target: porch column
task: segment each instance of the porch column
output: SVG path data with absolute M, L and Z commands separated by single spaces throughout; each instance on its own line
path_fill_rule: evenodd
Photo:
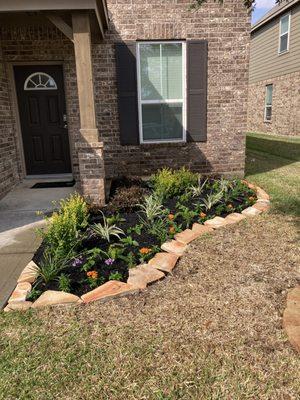
M 99 133 L 97 128 L 95 106 L 91 46 L 90 22 L 88 13 L 84 12 L 77 12 L 72 14 L 73 32 L 73 37 L 75 52 L 76 69 L 80 116 L 80 141 L 75 144 L 78 151 L 80 182 L 82 194 L 90 199 L 94 204 L 101 205 L 105 204 L 105 178 L 103 154 L 103 143 L 99 141 Z

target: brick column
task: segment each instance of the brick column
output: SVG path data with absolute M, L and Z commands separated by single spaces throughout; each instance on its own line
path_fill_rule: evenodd
M 75 144 L 78 152 L 79 168 L 81 191 L 84 196 L 90 199 L 93 204 L 102 205 L 105 203 L 105 187 L 103 153 L 103 143 L 101 142 L 89 143 L 79 142 Z
M 93 204 L 102 205 L 105 203 L 105 176 L 103 156 L 103 143 L 99 141 L 99 133 L 96 124 L 96 120 L 92 63 L 90 23 L 88 13 L 82 12 L 77 12 L 72 15 L 75 55 L 78 93 L 79 98 L 80 120 L 81 125 L 80 134 L 81 141 L 76 143 L 76 147 L 78 151 L 79 165 L 80 185 L 82 193 L 85 197 L 89 198 Z

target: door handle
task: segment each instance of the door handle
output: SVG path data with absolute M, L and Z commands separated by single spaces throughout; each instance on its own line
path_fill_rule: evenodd
M 67 116 L 64 112 L 63 116 L 63 120 L 64 124 L 63 128 L 66 129 L 68 128 L 67 120 Z

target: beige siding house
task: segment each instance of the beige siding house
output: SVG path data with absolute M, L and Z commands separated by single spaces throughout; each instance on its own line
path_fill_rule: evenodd
M 252 27 L 251 34 L 250 62 L 249 75 L 248 131 L 253 131 L 287 135 L 300 135 L 300 0 L 283 1 L 280 6 L 276 6 Z

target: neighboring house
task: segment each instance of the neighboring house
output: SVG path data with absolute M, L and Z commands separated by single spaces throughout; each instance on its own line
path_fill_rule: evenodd
M 244 175 L 244 164 L 250 30 L 250 17 L 241 0 L 225 1 L 223 5 L 210 0 L 197 11 L 190 11 L 190 0 L 60 0 L 0 0 L 0 196 L 5 194 L 21 179 L 27 176 L 72 173 L 81 192 L 97 203 L 103 203 L 105 190 L 112 178 L 119 176 L 145 176 L 164 166 L 175 167 L 187 166 L 198 172 L 239 176 Z
M 252 26 L 251 35 L 249 77 L 248 130 L 285 135 L 300 135 L 300 0 L 284 1 L 270 10 L 262 19 Z

